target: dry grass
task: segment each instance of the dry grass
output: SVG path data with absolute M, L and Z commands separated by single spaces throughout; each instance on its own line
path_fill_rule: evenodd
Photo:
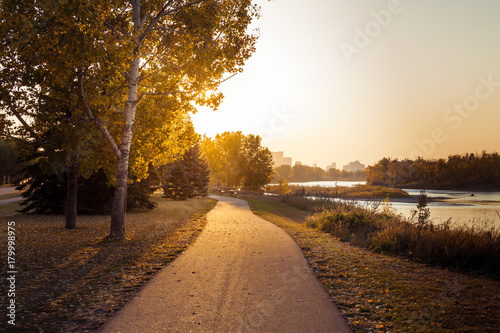
M 181 253 L 195 239 L 206 223 L 205 215 L 214 205 L 216 201 L 209 199 L 193 199 L 186 201 L 172 201 L 160 198 L 154 198 L 160 204 L 156 210 L 146 212 L 140 211 L 127 214 L 126 225 L 127 238 L 124 242 L 109 241 L 105 239 L 109 229 L 109 216 L 79 216 L 76 230 L 64 230 L 64 216 L 18 215 L 0 219 L 1 226 L 0 239 L 6 240 L 7 221 L 16 221 L 16 268 L 18 272 L 16 284 L 17 325 L 14 331 L 23 332 L 94 332 L 140 288 L 159 270 Z M 2 246 L 2 257 L 6 259 L 6 247 Z M 7 295 L 3 293 L 0 297 L 3 305 Z M 5 288 L 5 279 L 1 279 Z
M 356 185 L 351 187 L 339 186 L 334 187 L 314 186 L 286 185 L 292 194 L 299 193 L 304 196 L 312 196 L 320 198 L 333 198 L 356 199 L 374 199 L 397 198 L 411 198 L 411 196 L 406 192 L 400 189 L 368 185 Z M 279 185 L 270 185 L 265 189 L 271 193 L 281 194 Z
M 355 332 L 500 332 L 500 282 L 481 277 L 466 275 L 413 262 L 407 259 L 374 253 L 341 241 L 325 233 L 305 226 L 305 212 L 291 207 L 272 198 L 262 196 L 258 197 L 246 197 L 255 213 L 286 230 L 299 244 L 316 275 L 335 302 Z

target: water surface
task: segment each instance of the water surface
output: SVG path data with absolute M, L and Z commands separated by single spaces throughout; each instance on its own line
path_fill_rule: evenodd
M 441 223 L 449 219 L 456 224 L 465 224 L 483 227 L 483 221 L 490 221 L 500 230 L 500 192 L 463 191 L 451 190 L 426 190 L 427 196 L 434 201 L 428 204 L 431 214 L 431 219 L 436 223 Z M 313 182 L 289 183 L 294 185 L 309 186 L 322 186 L 327 187 L 344 186 L 351 187 L 360 184 L 366 184 L 366 181 L 317 181 Z M 396 209 L 397 213 L 407 217 L 411 216 L 411 210 L 416 209 L 416 203 L 397 199 L 393 199 L 391 203 L 392 207 Z M 421 190 L 419 189 L 402 189 L 413 196 L 418 196 Z

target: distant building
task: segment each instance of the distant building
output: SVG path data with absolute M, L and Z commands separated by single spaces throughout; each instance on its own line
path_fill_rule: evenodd
M 346 172 L 362 171 L 365 169 L 365 165 L 359 162 L 360 161 L 354 161 L 356 162 L 351 162 L 348 164 L 343 166 L 343 170 L 348 171 Z
M 295 165 L 302 165 L 302 162 L 301 161 L 297 161 L 296 160 Z
M 313 167 L 316 168 L 317 168 L 317 163 L 313 163 Z
M 331 164 L 326 167 L 326 171 L 328 171 L 330 169 L 336 169 L 337 167 L 336 168 L 336 164 L 335 162 Z
M 282 165 L 287 165 L 292 166 L 292 159 L 289 157 L 284 157 L 284 153 L 281 151 L 277 152 L 271 152 L 273 160 L 273 167 L 278 167 Z

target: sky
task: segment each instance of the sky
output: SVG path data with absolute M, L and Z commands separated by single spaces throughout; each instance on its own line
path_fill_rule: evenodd
M 212 137 L 227 130 L 262 135 L 264 145 L 272 151 L 282 151 L 295 162 L 323 167 L 335 162 L 339 168 L 355 159 L 366 165 L 372 165 L 384 157 L 404 159 L 420 156 L 429 159 L 439 158 L 454 154 L 500 151 L 500 1 L 494 0 L 348 0 L 258 0 L 262 17 L 252 26 L 261 32 L 255 52 L 247 62 L 242 73 L 221 84 L 220 90 L 226 96 L 218 111 L 201 108 L 192 118 L 197 132 Z

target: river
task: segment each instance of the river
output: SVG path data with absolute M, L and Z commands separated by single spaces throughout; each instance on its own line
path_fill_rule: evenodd
M 427 197 L 437 200 L 428 204 L 433 222 L 437 223 L 441 223 L 451 218 L 452 223 L 460 225 L 465 224 L 483 227 L 485 220 L 500 229 L 500 192 L 457 191 L 453 190 L 426 190 Z M 291 183 L 290 184 L 305 186 L 323 186 L 327 187 L 344 186 L 350 187 L 359 184 L 366 184 L 366 181 L 317 181 L 315 182 Z M 416 209 L 416 203 L 394 198 L 391 202 L 392 207 L 399 213 L 406 217 L 411 216 L 411 210 Z M 413 196 L 418 196 L 421 190 L 417 189 L 402 189 Z

